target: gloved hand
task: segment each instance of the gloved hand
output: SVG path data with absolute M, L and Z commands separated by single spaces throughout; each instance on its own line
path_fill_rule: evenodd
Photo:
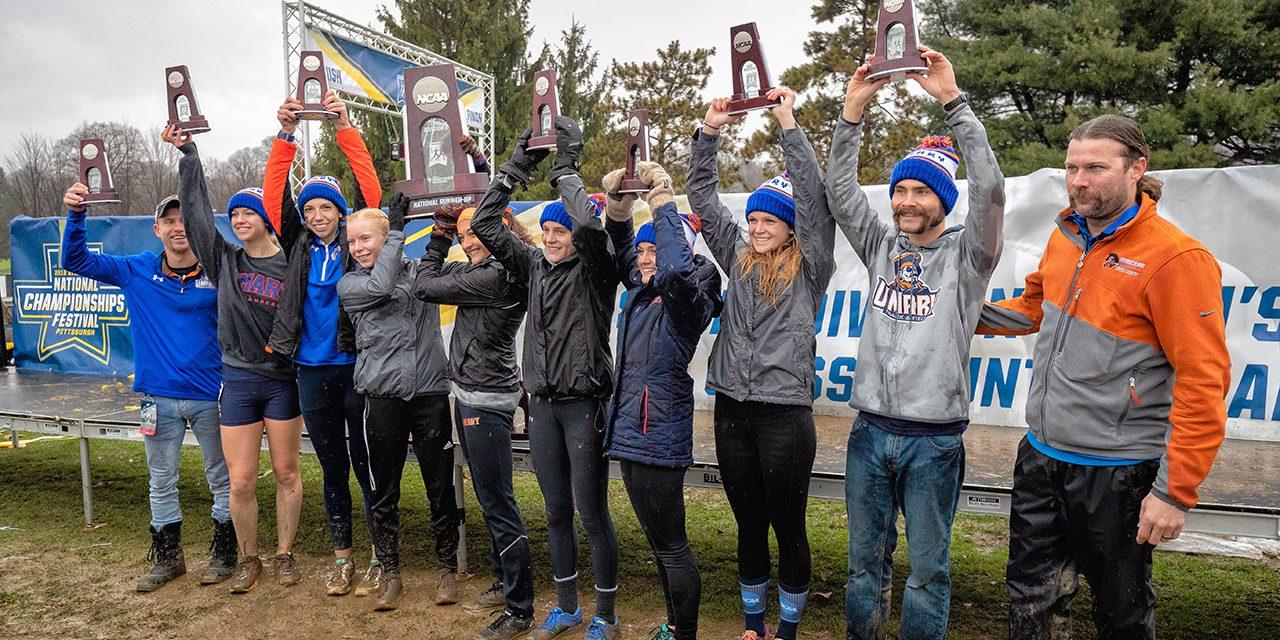
M 618 192 L 625 169 L 617 169 L 605 175 L 602 180 L 602 185 L 605 191 L 606 199 L 605 214 L 611 220 L 622 222 L 631 221 L 634 203 L 638 196 L 634 193 L 622 194 Z
M 445 238 L 451 241 L 456 237 L 458 219 L 463 210 L 462 206 L 456 203 L 448 203 L 441 206 L 435 214 L 432 234 L 433 236 Z
M 393 231 L 403 231 L 405 227 L 405 220 L 406 214 L 409 208 L 410 200 L 404 193 L 397 192 L 388 207 L 388 211 L 389 229 Z
M 656 211 L 660 207 L 674 200 L 674 192 L 671 179 L 669 175 L 662 166 L 654 162 L 638 162 L 637 171 L 639 177 L 650 189 L 644 196 L 652 211 Z
M 515 189 L 516 183 L 523 185 L 527 184 L 530 176 L 540 163 L 549 153 L 548 149 L 528 150 L 527 146 L 532 133 L 531 128 L 526 128 L 517 142 L 516 147 L 509 160 L 503 163 L 498 170 L 498 181 L 507 188 L 509 193 Z
M 479 148 L 474 138 L 464 134 L 459 140 L 459 146 L 462 150 L 473 158 L 473 162 L 477 166 L 487 165 L 487 160 L 484 154 Z
M 549 180 L 554 188 L 560 179 L 569 175 L 577 175 L 579 171 L 579 161 L 583 146 L 581 130 L 576 122 L 569 117 L 561 115 L 556 118 L 554 122 L 557 144 L 557 157 L 549 173 Z

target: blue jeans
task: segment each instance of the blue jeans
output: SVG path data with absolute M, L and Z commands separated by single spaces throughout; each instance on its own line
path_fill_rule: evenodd
M 846 587 L 847 639 L 883 638 L 892 596 L 892 556 L 898 539 L 896 525 L 899 508 L 905 517 L 911 573 L 906 582 L 901 613 L 900 639 L 905 640 L 945 638 L 950 604 L 950 545 L 951 529 L 964 476 L 965 448 L 961 435 L 933 436 L 900 436 L 887 433 L 859 418 L 854 422 L 848 442 L 845 483 L 847 513 L 850 530 L 848 555 L 849 577 Z
M 213 496 L 211 517 L 220 522 L 230 521 L 229 501 L 230 479 L 220 440 L 218 402 L 214 400 L 198 400 L 180 399 L 158 396 L 147 396 L 156 403 L 156 434 L 143 437 L 149 474 L 149 492 L 152 527 L 159 529 L 164 525 L 182 521 L 178 485 L 181 450 L 187 427 L 191 428 L 199 443 L 203 459 L 207 483 Z

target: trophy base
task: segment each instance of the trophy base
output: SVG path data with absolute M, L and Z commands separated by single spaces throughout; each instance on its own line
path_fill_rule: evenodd
M 196 119 L 194 118 L 187 121 L 169 121 L 167 125 L 176 127 L 181 131 L 192 135 L 212 131 L 206 119 L 202 118 Z
M 892 82 L 901 81 L 907 78 L 906 74 L 914 72 L 927 73 L 927 64 L 921 57 L 897 59 L 876 64 L 872 64 L 867 77 L 867 81 L 874 81 L 889 77 Z
M 427 193 L 425 181 L 421 179 L 412 179 L 395 182 L 395 190 L 405 195 L 410 201 L 406 219 L 419 219 L 432 217 L 441 206 L 452 203 L 466 207 L 477 206 L 488 189 L 489 177 L 485 172 L 454 175 L 454 189 L 448 192 L 434 193 Z
M 81 201 L 85 204 L 117 204 L 122 202 L 117 191 L 111 191 L 109 192 L 103 192 L 95 194 L 86 194 Z
M 552 149 L 556 147 L 556 135 L 547 135 L 545 136 L 537 136 L 531 137 L 525 149 L 531 150 Z
M 304 109 L 293 112 L 299 119 L 306 120 L 335 120 L 339 117 L 337 112 L 329 111 L 322 109 Z
M 770 100 L 762 93 L 761 95 L 749 98 L 744 98 L 740 99 L 735 96 L 728 105 L 728 111 L 730 115 L 738 115 L 757 110 L 770 108 L 781 103 L 781 100 Z
M 619 186 L 618 193 L 624 194 L 635 193 L 645 193 L 651 189 L 643 181 L 638 178 L 628 178 L 624 177 Z

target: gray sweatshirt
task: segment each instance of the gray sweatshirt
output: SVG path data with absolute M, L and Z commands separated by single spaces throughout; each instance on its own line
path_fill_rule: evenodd
M 703 236 L 720 268 L 727 273 L 727 292 L 721 323 L 709 360 L 708 387 L 741 402 L 752 401 L 798 406 L 812 406 L 816 343 L 814 328 L 815 315 L 834 271 L 834 246 L 835 226 L 827 209 L 822 173 L 813 150 L 801 128 L 781 131 L 781 145 L 795 198 L 795 235 L 803 257 L 802 267 L 792 283 L 773 307 L 758 292 L 758 272 L 742 277 L 738 264 L 739 253 L 751 250 L 734 214 L 718 199 L 718 172 L 716 162 L 719 136 L 707 136 L 699 131 L 694 138 L 686 189 L 690 205 L 703 219 Z
M 968 362 L 971 343 L 983 306 L 987 285 L 1001 254 L 1004 202 L 1004 180 L 981 123 L 967 105 L 948 117 L 967 170 L 969 207 L 965 225 L 954 225 L 928 246 L 917 247 L 892 224 L 880 220 L 857 181 L 862 126 L 841 120 L 836 125 L 828 164 L 827 195 L 834 220 L 868 269 L 870 302 L 860 343 L 852 397 L 849 404 L 856 409 L 896 419 L 930 423 L 950 423 L 968 418 Z
M 355 327 L 357 354 L 354 376 L 356 390 L 361 395 L 408 400 L 419 396 L 448 393 L 447 367 L 437 305 L 413 296 L 412 286 L 419 263 L 403 258 L 404 231 L 393 230 L 389 234 L 373 269 L 360 268 L 342 276 L 338 283 L 338 295 L 342 307 L 350 316 Z
M 218 291 L 218 335 L 223 364 L 275 379 L 292 380 L 297 376 L 290 360 L 274 356 L 267 350 L 267 343 L 282 293 L 287 266 L 286 254 L 281 250 L 266 258 L 251 258 L 241 246 L 227 242 L 216 229 L 199 154 L 194 143 L 188 143 L 179 149 L 184 154 L 179 163 L 179 198 L 184 225 L 193 251 L 212 276 Z

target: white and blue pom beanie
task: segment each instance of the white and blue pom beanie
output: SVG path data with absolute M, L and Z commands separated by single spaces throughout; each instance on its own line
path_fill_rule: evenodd
M 795 204 L 791 182 L 788 173 L 784 173 L 765 182 L 750 195 L 746 204 L 746 211 L 747 215 L 754 211 L 759 211 L 771 214 L 787 223 L 793 229 L 795 225 Z
M 955 183 L 955 177 L 959 164 L 959 158 L 952 146 L 951 138 L 944 136 L 927 136 L 921 140 L 920 145 L 895 165 L 890 182 L 890 196 L 899 181 L 905 179 L 916 179 L 928 186 L 942 202 L 946 215 L 951 212 L 958 197 L 958 190 Z

